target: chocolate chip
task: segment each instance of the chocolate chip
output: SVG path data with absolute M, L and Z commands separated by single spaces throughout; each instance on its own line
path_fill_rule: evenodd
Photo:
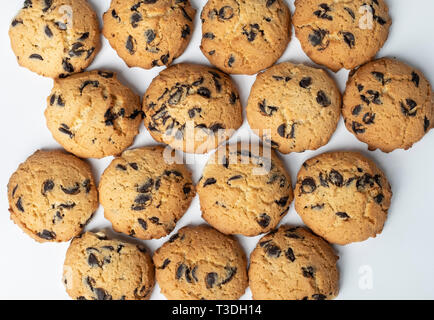
M 232 54 L 229 58 L 228 62 L 228 66 L 231 67 L 232 67 L 234 62 L 235 62 L 235 58 Z
M 342 187 L 343 183 L 343 177 L 339 172 L 335 170 L 331 170 L 330 174 L 329 175 L 329 181 L 333 184 L 338 187 Z
M 186 196 L 187 195 L 191 192 L 192 188 L 190 183 L 186 183 L 183 187 L 183 192 Z
M 243 176 L 241 175 L 236 175 L 231 177 L 227 180 L 227 184 L 230 185 L 230 182 L 234 180 L 238 180 L 243 178 Z
M 114 74 L 115 73 L 110 72 L 98 71 L 98 75 L 104 78 L 113 78 Z
M 120 22 L 121 20 L 116 11 L 113 9 L 111 13 L 113 18 L 114 18 Z
M 349 32 L 345 32 L 343 31 L 339 33 L 342 34 L 345 42 L 350 48 L 353 48 L 355 45 L 355 38 L 353 34 Z
M 324 3 L 319 5 L 320 9 L 320 10 L 315 11 L 313 14 L 319 18 L 324 19 L 331 21 L 334 20 L 332 19 L 334 18 L 326 13 L 331 11 L 331 10 L 329 6 L 326 4 Z
M 51 8 L 53 0 L 44 0 L 45 7 L 41 10 L 44 12 L 46 12 Z
M 12 27 L 14 27 L 18 25 L 19 24 L 23 24 L 23 21 L 21 20 L 14 19 L 11 24 Z
M 203 187 L 207 187 L 206 186 L 215 184 L 217 182 L 215 178 L 209 178 L 204 182 Z
M 362 124 L 361 124 L 357 122 L 353 121 L 352 125 L 352 129 L 355 134 L 365 133 L 365 129 Z
M 80 193 L 80 185 L 77 183 L 76 182 L 75 186 L 68 188 L 63 187 L 62 185 L 60 186 L 62 191 L 66 194 L 71 195 L 75 195 L 79 193 Z
M 171 260 L 167 258 L 163 261 L 163 264 L 159 267 L 157 268 L 162 270 L 164 269 L 170 264 Z
M 306 89 L 310 87 L 312 83 L 312 78 L 310 77 L 305 77 L 300 81 L 299 86 L 305 89 Z
M 112 300 L 112 296 L 105 291 L 104 289 L 100 288 L 96 288 L 95 287 L 94 292 L 96 295 L 97 300 Z
M 203 38 L 209 39 L 213 40 L 215 37 L 215 35 L 213 33 L 209 32 L 208 33 L 204 33 L 203 36 Z
M 256 220 L 259 225 L 263 228 L 267 228 L 268 227 L 271 220 L 270 216 L 265 213 L 262 213 Z
M 147 222 L 144 220 L 140 218 L 139 217 L 138 222 L 143 229 L 146 230 L 147 230 Z
M 417 103 L 413 100 L 408 98 L 407 100 L 406 98 L 406 104 L 405 106 L 403 102 L 400 103 L 402 113 L 406 116 L 415 117 L 417 114 L 417 110 L 418 109 L 414 110 L 417 106 Z
M 52 231 L 47 230 L 43 230 L 42 232 L 37 233 L 37 236 L 43 239 L 48 240 L 54 240 L 56 238 L 56 234 Z
M 353 19 L 355 19 L 355 15 L 353 10 L 347 7 L 344 7 L 344 11 L 345 9 L 352 18 Z
M 250 24 L 249 27 L 245 26 L 244 25 L 242 34 L 246 36 L 248 41 L 252 43 L 255 39 L 258 33 L 264 34 L 264 30 L 260 30 L 260 28 L 258 24 Z
M 277 246 L 272 244 L 270 244 L 265 247 L 265 248 L 267 256 L 269 256 L 271 258 L 279 258 L 281 253 L 281 249 Z
M 278 107 L 274 106 L 268 106 L 265 99 L 263 101 L 258 103 L 259 108 L 262 114 L 266 116 L 272 116 L 274 112 L 276 112 L 278 109 Z
M 97 258 L 96 257 L 93 253 L 90 253 L 88 257 L 88 258 L 87 262 L 90 267 L 101 267 L 101 265 Z
M 326 298 L 326 296 L 322 294 L 313 294 L 312 297 L 312 299 L 317 300 L 325 300 Z
M 338 218 L 346 219 L 350 218 L 346 212 L 336 212 L 336 216 L 340 217 Z
M 133 120 L 139 115 L 141 115 L 142 119 L 144 118 L 144 112 L 140 110 L 134 110 L 132 114 L 129 116 L 127 117 L 132 120 Z
M 32 6 L 32 0 L 25 0 L 24 3 L 24 4 L 23 8 L 26 9 L 31 8 Z
M 228 6 L 225 6 L 221 8 L 218 13 L 219 18 L 223 20 L 230 20 L 234 15 L 234 11 L 232 7 Z
M 291 124 L 291 128 L 287 134 L 287 124 L 282 124 L 277 128 L 277 132 L 282 138 L 293 139 L 295 138 L 295 128 L 297 124 L 296 123 L 292 123 L 294 124 Z
M 143 205 L 149 205 L 149 203 L 152 198 L 153 197 L 149 194 L 139 194 L 134 200 L 135 203 Z
M 12 196 L 13 198 L 15 194 L 18 187 L 18 184 L 13 188 L 12 192 Z
M 375 119 L 376 114 L 375 113 L 371 113 L 370 112 L 366 113 L 363 117 L 363 122 L 368 125 L 371 124 L 373 124 Z
M 384 74 L 380 72 L 371 72 L 371 73 L 376 79 L 377 80 L 383 84 L 384 86 Z
M 22 199 L 23 198 L 19 197 L 16 203 L 16 206 L 19 211 L 23 212 L 25 211 L 22 204 Z
M 146 42 L 149 44 L 155 39 L 156 35 L 154 31 L 155 30 L 149 29 L 145 31 Z
M 46 35 L 50 38 L 54 35 L 53 34 L 51 30 L 48 25 L 46 27 L 45 25 L 44 31 Z
M 352 111 L 352 115 L 357 116 L 359 115 L 362 109 L 362 105 L 358 105 L 354 107 Z
M 136 40 L 130 35 L 129 35 L 126 42 L 126 48 L 132 56 L 135 52 L 135 46 Z
M 44 195 L 49 191 L 53 190 L 53 189 L 55 185 L 53 181 L 51 180 L 46 180 L 43 184 L 43 190 L 42 194 Z
M 358 84 L 357 87 L 358 91 L 360 92 L 364 90 L 364 86 L 360 84 Z
M 329 187 L 327 175 L 326 176 L 325 178 L 323 175 L 323 173 L 320 173 L 319 176 L 321 186 L 328 188 Z
M 285 196 L 279 199 L 280 200 L 275 200 L 275 202 L 278 206 L 283 207 L 285 207 L 289 199 L 289 197 L 287 196 Z
M 375 14 L 374 19 L 381 25 L 385 25 L 387 23 L 386 20 L 379 16 L 376 16 Z
M 70 59 L 69 58 L 65 58 L 64 60 L 63 58 L 62 65 L 64 70 L 69 73 L 73 73 L 74 72 L 74 68 L 70 62 L 69 63 Z
M 314 178 L 308 177 L 304 179 L 301 184 L 301 192 L 304 194 L 308 194 L 312 193 L 316 190 L 316 186 Z
M 143 19 L 141 14 L 137 12 L 135 12 L 131 15 L 130 20 L 130 22 L 133 28 L 137 28 L 138 26 L 138 22 L 142 21 Z
M 427 131 L 430 126 L 430 121 L 425 115 L 424 120 L 424 131 L 427 132 Z
M 184 39 L 188 37 L 190 35 L 191 31 L 189 25 L 186 24 L 186 26 L 185 24 L 181 32 L 181 38 L 185 38 Z
M 317 103 L 323 107 L 327 107 L 331 105 L 331 102 L 327 95 L 323 92 L 325 91 L 319 90 L 321 91 L 318 91 L 316 99 Z
M 38 54 L 31 54 L 29 57 L 29 59 L 34 59 L 43 61 L 44 60 L 42 56 Z
M 288 248 L 286 252 L 285 253 L 286 258 L 292 262 L 294 262 L 296 259 L 293 251 L 292 248 Z
M 302 273 L 304 277 L 309 278 L 314 278 L 315 276 L 315 271 L 313 267 L 312 266 L 308 266 L 306 267 L 302 267 Z
M 121 164 L 117 164 L 119 165 L 116 165 L 116 169 L 118 170 L 125 171 L 127 170 L 127 167 Z
M 315 205 L 311 205 L 310 209 L 311 208 L 313 210 L 320 210 L 324 209 L 324 206 L 326 205 L 322 204 L 317 204 Z
M 90 85 L 95 88 L 98 88 L 99 86 L 99 81 L 98 81 L 87 80 L 83 82 L 79 89 L 80 91 L 81 96 L 83 92 L 83 91 L 86 87 Z
M 79 42 L 77 42 L 72 45 L 70 51 L 69 49 L 68 55 L 71 57 L 77 57 L 82 55 L 87 50 L 81 49 L 84 47 L 83 43 Z
M 211 94 L 210 90 L 204 87 L 200 87 L 197 91 L 197 95 L 198 94 L 203 97 L 208 98 L 208 99 L 211 98 Z
M 185 7 L 180 7 L 181 11 L 182 9 L 183 15 L 187 20 L 192 22 L 192 19 L 188 14 L 184 8 Z M 152 0 L 150 1 L 155 1 L 156 3 L 156 0 Z
M 230 267 L 226 266 L 225 269 L 227 273 L 227 274 L 226 278 L 219 284 L 222 285 L 227 284 L 229 282 L 233 279 L 237 272 L 237 268 L 235 267 Z
M 159 218 L 157 217 L 151 217 L 147 219 L 152 222 L 152 223 L 157 225 L 161 225 L 163 224 L 159 222 Z
M 185 269 L 186 271 L 187 267 L 185 264 L 181 263 L 178 267 L 176 271 L 176 275 L 175 276 L 177 280 L 181 279 L 184 274 L 185 274 Z
M 211 289 L 215 284 L 216 283 L 218 278 L 218 274 L 214 272 L 210 272 L 212 273 L 207 273 L 207 274 L 205 278 L 206 287 L 207 289 Z
M 412 74 L 412 78 L 411 81 L 416 85 L 414 86 L 419 87 L 420 79 L 419 75 L 415 72 L 413 70 Z
M 76 205 L 76 203 L 74 202 L 70 202 L 72 203 L 62 203 L 57 206 L 60 208 L 66 209 L 68 210 L 73 209 Z
M 373 187 L 374 183 L 374 181 L 373 177 L 369 174 L 365 174 L 357 180 L 356 185 L 356 186 L 359 191 L 363 191 L 368 185 L 371 187 Z
M 318 28 L 320 29 L 315 29 L 309 34 L 308 39 L 311 44 L 315 47 L 319 46 L 321 47 L 317 50 L 323 50 L 328 46 L 329 42 L 328 40 L 326 44 L 323 44 L 324 39 L 327 34 L 330 33 L 326 30 L 322 29 Z
M 168 53 L 166 54 L 161 56 L 160 58 L 161 62 L 165 65 L 167 65 L 170 57 L 170 54 Z
M 193 108 L 189 110 L 188 109 L 188 114 L 190 118 L 191 119 L 195 117 L 197 112 L 199 115 L 202 111 L 202 109 L 197 107 L 195 107 Z
M 58 29 L 63 31 L 66 30 L 67 30 L 67 24 L 66 24 L 62 22 L 58 21 L 54 23 Z

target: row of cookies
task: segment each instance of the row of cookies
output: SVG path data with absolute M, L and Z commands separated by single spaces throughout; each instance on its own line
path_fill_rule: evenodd
M 291 180 L 282 162 L 271 149 L 252 144 L 239 143 L 224 145 L 212 154 L 196 187 L 187 167 L 175 158 L 171 158 L 173 150 L 168 147 L 156 146 L 128 150 L 113 160 L 103 173 L 97 190 L 89 165 L 75 156 L 58 151 L 37 151 L 24 162 L 11 177 L 8 186 L 8 195 L 11 217 L 28 235 L 40 242 L 52 241 L 57 242 L 68 241 L 79 234 L 98 207 L 98 198 L 104 209 L 105 216 L 112 224 L 114 230 L 140 239 L 157 239 L 170 234 L 189 207 L 197 188 L 203 217 L 207 222 L 222 233 L 254 236 L 274 230 L 287 213 L 294 196 Z M 295 208 L 307 226 L 331 243 L 342 244 L 365 240 L 381 232 L 386 219 L 392 195 L 390 186 L 385 176 L 372 161 L 357 153 L 347 152 L 334 152 L 320 155 L 305 162 L 298 174 L 295 190 Z
M 242 108 L 238 91 L 230 76 L 216 69 L 192 64 L 176 64 L 162 71 L 152 82 L 144 96 L 142 105 L 139 97 L 117 79 L 113 72 L 93 71 L 76 74 L 63 79 L 56 79 L 51 93 L 47 100 L 46 118 L 48 127 L 54 138 L 68 151 L 82 158 L 99 158 L 119 154 L 132 144 L 143 118 L 146 128 L 156 141 L 167 144 L 175 149 L 190 153 L 207 153 L 230 138 L 243 123 Z M 394 59 L 383 58 L 368 63 L 353 72 L 349 78 L 343 99 L 335 82 L 324 70 L 287 62 L 276 65 L 259 74 L 251 90 L 246 109 L 247 118 L 251 128 L 265 142 L 282 153 L 299 152 L 317 149 L 327 144 L 336 130 L 342 109 L 346 126 L 360 141 L 367 143 L 371 150 L 380 149 L 387 153 L 399 148 L 407 149 L 422 138 L 434 124 L 433 96 L 430 84 L 421 71 Z
M 11 43 L 19 64 L 41 75 L 54 78 L 63 77 L 82 71 L 89 66 L 101 47 L 98 17 L 86 0 L 26 0 L 23 8 L 14 19 L 10 28 Z M 210 63 L 229 74 L 254 74 L 274 64 L 281 56 L 287 47 L 291 37 L 291 12 L 283 0 L 253 0 L 245 1 L 223 0 L 208 0 L 201 13 L 202 31 L 201 50 Z M 296 0 L 295 4 L 296 10 L 293 17 L 296 34 L 306 54 L 314 61 L 336 72 L 342 68 L 352 69 L 372 59 L 386 41 L 391 23 L 386 3 L 382 0 L 357 0 L 346 3 L 336 2 L 328 4 L 321 0 Z M 185 51 L 195 27 L 193 22 L 196 12 L 188 0 L 112 0 L 109 10 L 103 16 L 104 27 L 102 32 L 112 46 L 128 66 L 149 69 L 156 66 L 169 65 Z
M 231 300 L 240 299 L 249 284 L 254 299 L 265 300 L 277 299 L 318 300 L 331 299 L 337 296 L 339 289 L 339 274 L 336 264 L 338 258 L 331 246 L 308 230 L 300 227 L 283 226 L 262 238 L 250 256 L 250 265 L 248 271 L 246 256 L 242 248 L 234 237 L 223 234 L 208 226 L 188 226 L 181 229 L 156 251 L 152 259 L 144 246 L 108 238 L 104 232 L 93 233 L 87 232 L 73 239 L 67 251 L 63 271 L 63 280 L 67 293 L 75 300 L 145 300 L 150 298 L 156 278 L 165 297 L 169 299 L 184 300 Z

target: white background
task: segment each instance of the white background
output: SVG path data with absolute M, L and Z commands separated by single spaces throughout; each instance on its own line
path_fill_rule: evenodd
M 365 242 L 335 247 L 340 257 L 338 262 L 341 276 L 339 299 L 434 299 L 434 243 L 432 234 L 434 222 L 434 131 L 430 132 L 424 139 L 408 151 L 399 150 L 389 154 L 379 151 L 371 152 L 351 134 L 346 130 L 341 119 L 337 131 L 328 145 L 316 151 L 282 156 L 294 182 L 298 169 L 305 160 L 315 155 L 332 150 L 358 150 L 374 159 L 385 172 L 390 181 L 394 193 L 388 219 L 382 234 Z M 1 136 L 0 195 L 0 299 L 69 299 L 61 281 L 63 262 L 68 243 L 38 244 L 22 232 L 9 218 L 7 195 L 7 185 L 9 177 L 23 161 L 37 149 L 59 148 L 46 127 L 43 113 L 46 106 L 46 99 L 52 87 L 52 79 L 44 78 L 18 66 L 9 44 L 8 31 L 11 20 L 22 6 L 23 0 L 1 1 L 0 20 L 0 83 L 1 113 L 0 132 Z M 434 0 L 388 0 L 393 23 L 388 41 L 378 56 L 396 57 L 422 70 L 434 85 L 434 40 L 432 35 L 434 30 Z M 103 68 L 117 71 L 121 80 L 142 96 L 152 80 L 162 68 L 147 70 L 127 67 L 103 38 L 103 48 L 89 69 Z M 192 40 L 186 51 L 176 62 L 209 63 L 199 49 L 201 34 L 199 14 L 206 0 L 191 0 L 198 12 L 195 21 L 195 29 Z M 302 51 L 298 40 L 294 37 L 280 61 L 287 61 L 312 63 Z M 178 224 L 176 230 L 185 225 L 203 223 L 197 196 L 189 210 Z M 255 76 L 233 76 L 240 90 L 242 103 L 244 107 Z M 111 227 L 100 209 L 86 229 L 95 230 Z M 372 269 L 372 289 L 364 289 L 358 285 L 365 265 Z M 155 144 L 143 125 L 133 147 Z M 112 158 L 91 161 L 97 181 Z M 248 256 L 260 237 L 238 237 Z M 207 155 L 195 157 L 197 163 L 191 167 L 196 182 L 207 159 Z M 109 0 L 91 0 L 100 18 L 109 6 Z M 283 218 L 283 223 L 302 224 L 292 204 L 289 213 Z M 251 134 L 246 120 L 243 126 L 232 140 L 246 138 Z M 348 71 L 343 70 L 335 75 L 341 90 L 345 87 Z M 153 251 L 167 241 L 167 237 L 159 240 L 145 241 L 146 246 Z M 164 299 L 157 285 L 151 298 Z M 248 289 L 242 299 L 251 299 L 251 294 Z M 293 0 L 287 0 L 292 12 L 294 12 Z

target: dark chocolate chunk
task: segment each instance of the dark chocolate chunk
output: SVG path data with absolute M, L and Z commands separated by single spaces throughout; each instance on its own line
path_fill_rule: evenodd
M 212 273 L 208 273 L 205 278 L 206 286 L 207 289 L 211 289 L 215 284 L 216 283 L 218 278 L 218 274 L 214 272 L 210 272 Z
M 324 91 L 320 90 L 321 91 L 318 91 L 316 99 L 317 103 L 323 107 L 327 107 L 331 105 L 331 102 L 327 95 L 326 95 Z
M 96 288 L 95 287 L 94 292 L 96 295 L 97 300 L 112 300 L 112 296 L 111 295 L 107 293 L 107 291 L 101 288 Z
M 329 33 L 329 31 L 322 29 L 318 28 L 320 29 L 315 29 L 309 34 L 308 39 L 311 44 L 315 47 L 319 46 L 321 47 L 317 50 L 323 50 L 327 48 L 329 44 L 329 41 L 327 41 L 324 45 L 324 40 L 325 36 Z
M 98 75 L 104 78 L 113 78 L 114 74 L 115 73 L 110 72 L 100 71 L 98 71 Z
M 263 114 L 267 116 L 272 116 L 274 112 L 276 112 L 278 109 L 278 107 L 274 106 L 268 106 L 265 99 L 261 102 L 260 101 L 258 105 L 261 112 Z
M 41 10 L 44 12 L 46 12 L 51 8 L 53 0 L 44 0 L 45 7 Z
M 130 22 L 133 28 L 137 28 L 138 26 L 138 22 L 142 21 L 143 19 L 141 14 L 137 12 L 135 12 L 131 15 L 130 20 Z
M 138 222 L 143 229 L 146 230 L 147 230 L 147 222 L 144 220 L 140 218 L 139 217 Z
M 135 203 L 142 205 L 148 205 L 152 198 L 153 197 L 149 194 L 139 194 L 134 200 Z
M 34 59 L 43 61 L 44 60 L 42 56 L 38 54 L 31 54 L 29 57 L 29 59 Z
M 275 200 L 275 202 L 278 206 L 283 207 L 285 207 L 289 199 L 289 197 L 287 196 L 285 196 L 279 199 L 280 200 Z
M 424 120 L 424 131 L 427 132 L 429 127 L 430 127 L 430 121 L 425 115 Z
M 231 55 L 228 60 L 228 66 L 231 67 L 232 67 L 234 62 L 235 62 L 235 57 L 232 55 Z
M 271 258 L 279 258 L 281 253 L 281 249 L 277 246 L 272 244 L 270 244 L 265 247 L 265 248 L 267 256 L 269 256 Z
M 149 44 L 155 39 L 156 35 L 154 31 L 155 30 L 149 29 L 145 31 L 146 42 Z
M 185 38 L 184 39 L 188 37 L 190 35 L 191 31 L 189 25 L 186 24 L 186 26 L 185 24 L 181 32 L 181 38 Z
M 236 267 L 232 267 L 226 266 L 225 269 L 227 273 L 226 278 L 219 284 L 222 285 L 223 285 L 229 282 L 233 279 L 237 272 L 237 268 Z
M 312 299 L 317 300 L 325 300 L 327 297 L 325 295 L 321 294 L 313 294 L 312 297 Z
M 62 64 L 63 68 L 66 72 L 70 73 L 74 72 L 74 68 L 70 62 L 69 63 L 70 59 L 71 58 L 65 58 L 64 60 L 63 58 Z
M 328 14 L 331 10 L 329 6 L 326 4 L 324 3 L 319 5 L 320 9 L 313 12 L 313 14 L 319 18 L 331 21 L 333 20 L 333 17 Z
M 354 48 L 355 44 L 355 38 L 353 34 L 349 32 L 345 32 L 343 31 L 339 33 L 342 34 L 345 42 L 350 48 Z
M 43 189 L 42 194 L 44 195 L 48 192 L 52 190 L 53 190 L 53 189 L 55 185 L 53 181 L 51 180 L 46 180 L 43 184 Z
M 54 35 L 53 34 L 51 30 L 48 25 L 46 27 L 45 25 L 44 31 L 46 35 L 50 38 Z
M 203 187 L 207 187 L 206 186 L 215 184 L 217 182 L 215 178 L 209 178 L 204 182 Z
M 166 258 L 163 262 L 163 264 L 159 267 L 157 268 L 160 269 L 164 269 L 170 264 L 171 260 Z
M 375 119 L 376 114 L 375 113 L 371 113 L 370 112 L 366 113 L 363 117 L 363 122 L 368 125 L 371 124 L 373 124 Z
M 359 115 L 362 109 L 362 105 L 358 105 L 354 107 L 352 111 L 352 115 L 356 116 Z
M 307 194 L 313 193 L 316 189 L 316 186 L 314 178 L 308 177 L 304 179 L 301 184 L 301 189 L 302 193 Z
M 23 206 L 22 203 L 22 199 L 23 198 L 19 197 L 16 203 L 16 206 L 19 211 L 23 212 L 25 211 Z
M 340 217 L 338 218 L 346 219 L 350 218 L 346 212 L 336 212 L 336 216 Z
M 80 42 L 75 42 L 77 43 L 73 43 L 70 50 L 69 49 L 68 55 L 71 57 L 77 57 L 82 55 L 82 54 L 87 51 L 81 48 L 85 47 L 84 46 L 84 44 Z
M 419 75 L 415 72 L 413 70 L 412 74 L 412 78 L 411 81 L 416 85 L 414 86 L 419 87 L 420 79 Z
M 102 266 L 99 261 L 93 253 L 90 253 L 88 257 L 88 258 L 87 262 L 90 267 L 100 267 Z
M 23 24 L 23 21 L 21 20 L 14 19 L 11 24 L 12 27 L 14 27 L 18 25 L 19 24 Z
M 83 92 L 83 91 L 86 87 L 90 85 L 95 88 L 98 88 L 99 86 L 99 81 L 93 80 L 95 81 L 91 80 L 87 80 L 83 82 L 79 89 L 80 91 L 81 96 Z
M 315 276 L 315 271 L 313 267 L 312 266 L 308 266 L 306 267 L 302 267 L 302 273 L 304 277 L 309 278 L 314 278 Z
M 300 81 L 299 85 L 301 85 L 299 86 L 306 89 L 310 87 L 312 83 L 312 78 L 310 77 L 305 77 Z
M 37 233 L 37 236 L 43 239 L 48 240 L 52 240 L 56 239 L 56 234 L 52 231 L 47 230 L 43 230 L 42 232 Z
M 275 3 L 276 0 L 267 0 L 266 5 L 267 8 L 271 6 Z
M 90 179 L 87 179 L 83 181 L 82 185 L 85 189 L 85 192 L 88 193 L 89 193 L 91 189 L 91 185 L 90 181 L 91 183 Z
M 347 7 L 344 7 L 344 10 L 346 10 L 348 14 L 353 18 L 351 19 L 355 19 L 355 14 L 353 10 Z
M 268 227 L 271 220 L 270 216 L 265 213 L 262 213 L 256 220 L 259 225 L 263 228 L 267 228 Z
M 136 42 L 134 38 L 130 35 L 129 35 L 127 39 L 125 47 L 129 52 L 132 56 L 135 52 L 135 44 Z
M 329 181 L 333 184 L 338 187 L 342 187 L 343 183 L 343 177 L 339 172 L 335 170 L 331 170 L 330 174 L 329 175 Z
M 77 182 L 75 185 L 76 186 L 71 187 L 67 188 L 69 187 L 60 186 L 62 191 L 66 194 L 71 195 L 75 195 L 79 193 L 80 193 L 80 186 Z
M 204 33 L 203 36 L 203 38 L 209 39 L 213 40 L 215 37 L 215 35 L 213 33 L 209 32 L 208 33 Z
M 116 165 L 116 169 L 118 170 L 125 171 L 127 170 L 127 167 L 121 164 L 117 164 L 119 165 Z
M 221 8 L 218 13 L 219 18 L 223 20 L 230 20 L 234 15 L 234 11 L 232 7 L 228 6 L 225 6 Z
M 292 262 L 294 262 L 296 259 L 293 251 L 292 248 L 288 248 L 286 252 L 285 253 L 286 258 Z
M 211 97 L 211 93 L 209 89 L 204 87 L 200 87 L 197 91 L 197 95 L 198 94 L 201 96 L 209 99 Z
M 352 125 L 352 129 L 355 134 L 365 133 L 365 129 L 362 124 L 361 124 L 357 122 L 353 121 Z

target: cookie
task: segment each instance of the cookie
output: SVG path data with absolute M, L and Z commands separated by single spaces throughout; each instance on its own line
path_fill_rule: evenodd
M 195 188 L 192 182 L 191 174 L 185 165 L 176 163 L 170 164 L 165 151 L 170 153 L 172 149 L 156 146 L 124 151 L 122 155 L 114 159 L 103 174 L 99 185 L 100 201 L 104 209 L 105 217 L 112 223 L 114 230 L 142 239 L 151 239 L 160 238 L 170 233 L 175 227 L 177 221 L 182 217 L 189 207 L 192 199 L 195 195 Z
M 281 56 L 285 50 L 291 38 L 291 22 L 290 11 L 283 0 L 208 0 L 201 13 L 202 27 L 202 36 L 201 49 L 206 58 L 214 65 L 225 72 L 232 74 L 254 74 L 274 64 Z
M 154 139 L 169 145 L 173 148 L 190 153 L 205 153 L 216 148 L 221 143 L 229 139 L 242 124 L 242 108 L 237 89 L 229 76 L 215 69 L 199 65 L 189 64 L 177 64 L 164 70 L 153 80 L 146 93 L 143 100 L 143 110 L 146 115 L 145 124 Z
M 249 283 L 252 293 L 253 299 L 258 300 L 322 300 L 335 298 L 339 291 L 339 273 L 336 265 L 338 258 L 331 246 L 321 238 L 316 236 L 304 228 L 287 226 L 283 226 L 261 238 L 250 256 Z
M 156 269 L 156 277 L 162 292 L 166 298 L 173 300 L 232 300 L 239 299 L 244 293 L 247 287 L 247 260 L 243 250 L 235 238 L 223 234 L 208 226 L 189 226 L 181 229 L 167 242 L 155 252 L 153 259 Z
M 194 28 L 193 23 L 196 11 L 190 4 L 189 0 L 112 0 L 109 10 L 103 16 L 104 25 L 103 32 L 110 44 L 129 67 L 141 67 L 147 69 L 157 66 L 169 65 L 184 52 L 190 40 Z
M 341 95 L 335 82 L 324 70 L 286 62 L 274 66 L 257 76 L 249 97 L 246 113 L 250 126 L 264 141 L 285 154 L 292 152 L 302 152 L 306 150 L 315 150 L 328 143 L 336 128 L 341 114 Z
M 430 84 L 421 71 L 394 59 L 384 58 L 367 63 L 350 75 L 344 97 L 343 115 L 347 129 L 358 139 L 367 144 L 370 150 L 380 149 L 384 152 L 391 152 L 397 149 L 408 149 L 424 137 L 434 124 L 434 105 L 431 101 L 434 97 Z
M 70 76 L 64 79 L 56 79 L 51 93 L 47 100 L 47 106 L 45 113 L 48 128 L 56 141 L 68 151 L 80 157 L 87 158 L 102 158 L 107 156 L 119 154 L 133 143 L 144 115 L 141 109 L 140 98 L 132 90 L 120 83 L 115 73 L 103 71 L 91 71 Z
M 295 209 L 307 226 L 329 242 L 342 245 L 362 241 L 381 233 L 386 220 L 391 201 L 392 193 L 390 185 L 382 171 L 369 159 L 356 152 L 332 152 L 319 155 L 306 161 L 298 173 L 295 191 Z
M 86 0 L 26 0 L 23 7 L 13 19 L 9 30 L 9 34 L 12 48 L 20 65 L 40 75 L 53 78 L 64 77 L 73 73 L 82 71 L 90 65 L 101 47 L 99 23 L 97 16 L 90 5 Z
M 38 242 L 59 242 L 68 241 L 73 237 L 79 234 L 98 207 L 98 196 L 90 166 L 85 162 L 72 155 L 57 151 L 39 151 L 29 157 L 24 163 L 20 164 L 16 172 L 12 174 L 7 187 L 11 218 L 23 231 Z
M 287 212 L 293 199 L 293 194 L 291 180 L 282 163 L 271 148 L 258 145 L 251 145 L 243 143 L 222 146 L 212 155 L 205 166 L 202 177 L 199 181 L 197 186 L 203 218 L 216 229 L 225 234 L 241 234 L 247 236 L 254 236 L 273 230 Z
M 155 284 L 154 266 L 151 257 L 144 247 L 137 245 L 117 240 L 111 240 L 102 232 L 95 233 L 88 232 L 73 239 L 67 251 L 63 271 L 63 282 L 70 297 L 77 300 L 148 300 Z
M 343 68 L 352 69 L 372 59 L 382 47 L 387 39 L 392 21 L 388 13 L 388 6 L 384 0 L 364 0 L 342 1 L 320 0 L 296 0 L 293 20 L 296 35 L 299 40 L 304 51 L 314 62 L 323 65 L 336 72 Z

